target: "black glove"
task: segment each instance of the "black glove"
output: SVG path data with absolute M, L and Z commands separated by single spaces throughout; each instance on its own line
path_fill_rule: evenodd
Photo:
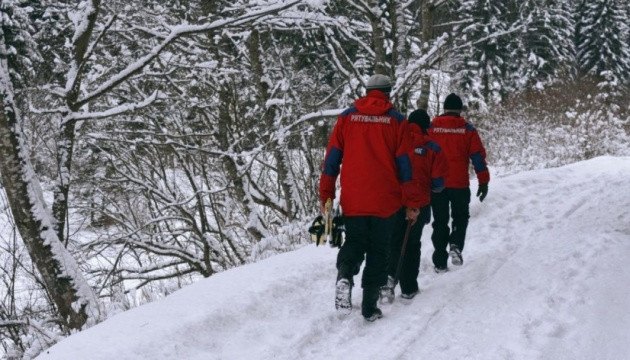
M 478 188 L 478 190 L 476 196 L 479 197 L 480 202 L 484 202 L 483 201 L 487 195 L 488 191 L 488 185 L 487 183 L 485 184 L 480 184 Z
M 326 240 L 324 237 L 325 224 L 324 226 L 323 216 L 320 215 L 316 217 L 308 231 L 311 235 L 311 239 L 316 245 L 323 244 Z

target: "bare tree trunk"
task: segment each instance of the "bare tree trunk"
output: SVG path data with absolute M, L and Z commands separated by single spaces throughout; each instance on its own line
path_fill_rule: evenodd
M 77 270 L 76 265 L 61 243 L 53 230 L 50 218 L 46 216 L 48 211 L 41 194 L 41 189 L 29 161 L 22 136 L 18 122 L 18 113 L 13 108 L 7 108 L 6 102 L 7 94 L 3 91 L 2 96 L 4 107 L 0 113 L 0 176 L 6 191 L 12 213 L 25 245 L 33 262 L 41 275 L 49 295 L 56 306 L 65 325 L 70 328 L 77 329 L 83 326 L 88 318 L 87 309 L 88 303 L 78 295 L 80 290 L 74 286 L 85 286 L 85 281 Z M 81 291 L 88 290 L 82 287 Z M 59 260 L 63 257 L 63 263 Z
M 429 0 L 425 0 L 422 5 L 422 32 L 421 37 L 423 46 L 427 46 L 433 37 L 432 31 L 434 22 L 434 13 L 435 7 Z M 421 79 L 421 88 L 420 95 L 417 101 L 417 108 L 428 110 L 429 101 L 431 89 L 431 77 L 425 72 Z M 428 67 L 423 70 L 428 70 Z
M 234 158 L 228 155 L 221 156 L 221 158 L 228 179 L 233 186 L 232 187 L 236 200 L 242 202 L 244 214 L 247 218 L 254 217 L 252 209 L 254 205 L 252 200 L 246 193 L 244 180 L 245 176 L 239 172 L 239 167 Z M 228 151 L 230 146 L 229 136 L 230 112 L 230 92 L 226 85 L 223 84 L 219 86 L 219 97 L 220 101 L 219 112 L 219 118 L 216 135 L 221 150 Z M 256 226 L 250 225 L 246 230 L 259 242 L 264 236 L 260 230 Z
M 63 113 L 60 135 L 57 152 L 58 174 L 57 183 L 54 192 L 54 200 L 52 209 L 55 220 L 54 226 L 59 240 L 67 244 L 65 229 L 68 210 L 68 197 L 70 192 L 72 160 L 74 148 L 76 120 L 66 121 L 68 115 L 79 110 L 81 106 L 77 104 L 80 93 L 80 86 L 85 68 L 86 54 L 90 44 L 90 40 L 93 32 L 100 8 L 100 0 L 91 0 L 91 11 L 86 14 L 87 27 L 83 28 L 77 28 L 73 45 L 73 55 L 71 77 L 67 79 L 66 87 L 67 91 L 65 100 L 68 112 Z
M 402 46 L 405 40 L 400 38 L 402 28 L 404 24 L 404 20 L 401 15 L 403 14 L 398 11 L 398 5 L 396 0 L 390 0 L 388 4 L 388 9 L 390 17 L 391 29 L 392 49 L 391 70 L 391 74 L 396 74 L 396 68 L 400 65 Z
M 17 244 L 17 230 L 14 223 L 11 222 L 12 230 L 9 236 L 12 239 L 1 245 L 10 257 L 2 266 L 2 271 L 0 275 L 0 281 L 6 285 L 6 291 L 2 299 L 0 299 L 0 336 L 13 342 L 12 348 L 16 349 L 21 353 L 25 351 L 24 336 L 24 320 L 17 320 L 23 315 L 17 311 L 16 301 L 17 296 L 16 291 L 16 285 L 19 286 L 22 282 L 19 277 L 18 272 L 18 267 L 24 267 L 20 257 L 21 250 Z M 3 235 L 0 240 L 4 238 Z M 0 191 L 3 191 L 1 187 Z
M 65 229 L 68 210 L 68 206 L 71 177 L 71 169 L 75 138 L 75 126 L 76 122 L 72 121 L 61 126 L 60 138 L 57 143 L 57 157 L 58 171 L 57 182 L 54 191 L 54 199 L 52 207 L 53 216 L 55 220 L 54 228 L 58 238 L 67 246 L 67 241 Z
M 272 109 L 267 109 L 266 103 L 270 97 L 267 84 L 262 80 L 264 73 L 263 64 L 260 53 L 260 35 L 258 29 L 253 29 L 248 40 L 248 47 L 253 76 L 257 91 L 257 103 L 259 108 L 263 113 L 263 121 L 269 130 L 273 129 L 276 112 Z M 289 170 L 284 152 L 279 146 L 277 140 L 270 144 L 276 163 L 277 176 L 285 203 L 285 208 L 290 220 L 294 217 L 294 203 L 292 195 L 292 186 L 289 176 Z
M 386 52 L 384 36 L 385 36 L 381 19 L 382 15 L 382 10 L 380 9 L 378 0 L 371 0 L 369 3 L 371 9 L 378 9 L 378 11 L 375 15 L 371 10 L 367 12 L 372 28 L 372 37 L 373 47 L 375 54 L 374 72 L 380 74 L 385 74 L 392 75 L 386 57 Z
M 96 299 L 74 260 L 62 244 L 54 229 L 54 221 L 44 200 L 40 184 L 31 165 L 22 130 L 22 120 L 16 101 L 7 58 L 3 56 L 0 60 L 0 98 L 2 105 L 0 112 L 0 177 L 5 189 L 14 220 L 33 263 L 37 268 L 48 293 L 60 314 L 63 325 L 73 329 L 81 328 L 86 322 L 89 316 L 96 316 Z M 4 32 L 0 30 L 0 54 L 9 54 Z
M 227 178 L 232 185 L 231 189 L 236 200 L 242 203 L 244 215 L 249 219 L 253 216 L 257 216 L 254 212 L 254 206 L 253 199 L 247 194 L 246 189 L 245 176 L 239 172 L 239 165 L 234 157 L 225 154 L 221 159 Z M 218 110 L 219 116 L 217 127 L 217 131 L 215 137 L 222 151 L 226 151 L 230 150 L 230 132 L 231 116 L 230 105 L 232 96 L 228 83 L 217 85 L 220 105 Z M 209 15 L 215 14 L 223 5 L 222 1 L 203 2 L 202 8 L 205 13 Z M 247 226 L 247 231 L 256 241 L 260 241 L 265 236 L 256 226 L 252 225 L 250 220 L 250 225 Z M 213 39 L 216 34 L 214 30 L 210 30 L 207 34 L 208 39 Z M 212 48 L 216 53 L 217 58 L 221 60 L 221 55 L 218 48 Z

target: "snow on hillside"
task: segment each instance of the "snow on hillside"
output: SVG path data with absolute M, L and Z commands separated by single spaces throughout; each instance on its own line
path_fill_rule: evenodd
M 339 319 L 333 306 L 336 250 L 312 245 L 222 273 L 187 287 L 162 300 L 119 314 L 100 324 L 70 337 L 40 355 L 37 359 L 116 359 L 341 359 L 573 359 L 630 359 L 630 157 L 602 157 L 559 168 L 532 171 L 492 180 L 488 197 L 481 205 L 475 197 L 471 205 L 471 220 L 464 257 L 465 264 L 444 275 L 432 272 L 430 228 L 425 227 L 420 282 L 422 293 L 409 303 L 397 298 L 394 304 L 382 306 L 384 318 L 372 323 L 365 322 L 359 312 L 361 296 L 359 287 L 353 290 L 353 314 Z

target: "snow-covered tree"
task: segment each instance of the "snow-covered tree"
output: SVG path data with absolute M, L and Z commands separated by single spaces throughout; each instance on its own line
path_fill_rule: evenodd
M 193 2 L 181 0 L 2 1 L 1 87 L 4 101 L 0 121 L 0 174 L 17 230 L 25 246 L 17 246 L 0 236 L 0 246 L 7 251 L 0 259 L 5 266 L 0 278 L 10 285 L 18 275 L 8 270 L 20 265 L 34 284 L 41 279 L 61 317 L 51 311 L 36 318 L 20 310 L 0 312 L 8 335 L 18 352 L 29 350 L 32 356 L 58 338 L 60 330 L 47 325 L 51 317 L 65 329 L 81 326 L 94 303 L 88 281 L 96 293 L 101 314 L 160 297 L 189 282 L 306 243 L 305 225 L 318 212 L 317 185 L 325 144 L 336 115 L 364 93 L 365 81 L 375 72 L 387 73 L 396 80 L 393 99 L 403 113 L 419 105 L 437 113 L 441 91 L 458 91 L 484 108 L 499 109 L 493 102 L 504 101 L 506 106 L 488 121 L 499 122 L 513 114 L 544 119 L 535 129 L 542 134 L 553 121 L 568 133 L 580 122 L 610 138 L 615 136 L 596 120 L 602 113 L 590 111 L 591 102 L 581 100 L 580 107 L 573 107 L 574 94 L 563 87 L 573 54 L 570 33 L 575 22 L 566 13 L 567 0 L 502 1 L 286 0 L 228 0 Z M 508 144 L 510 121 L 492 131 L 498 148 L 524 148 L 531 137 Z M 586 150 L 582 157 L 597 154 L 584 143 L 597 135 L 575 130 Z M 591 36 L 583 20 L 574 28 L 579 39 Z M 63 284 L 60 300 L 48 289 L 59 281 Z M 52 308 L 41 298 L 24 306 Z M 589 99 L 589 89 L 581 86 L 580 99 Z M 451 78 L 456 82 L 443 90 L 441 81 Z M 33 269 L 20 248 L 32 255 Z M 626 30 L 618 22 L 612 23 L 620 34 Z M 29 334 L 26 323 L 39 327 Z M 500 161 L 513 162 L 509 152 Z M 64 266 L 52 265 L 61 257 Z M 599 69 L 594 75 L 609 76 Z M 558 100 L 571 104 L 557 107 Z M 584 10 L 595 4 L 583 2 Z M 567 114 L 566 108 L 581 114 Z
M 230 27 L 230 32 L 219 29 L 193 35 L 174 43 L 176 48 L 164 53 L 151 66 L 152 73 L 168 80 L 162 82 L 160 103 L 154 105 L 151 111 L 141 111 L 105 127 L 83 126 L 90 128 L 87 147 L 106 160 L 105 167 L 97 172 L 93 185 L 108 190 L 95 193 L 100 203 L 95 208 L 85 203 L 84 210 L 97 213 L 97 225 L 111 225 L 106 229 L 108 241 L 93 242 L 88 246 L 101 253 L 104 248 L 134 262 L 122 261 L 116 264 L 117 281 L 127 279 L 140 280 L 138 287 L 150 282 L 191 273 L 207 276 L 248 261 L 253 245 L 274 234 L 273 230 L 312 211 L 314 179 L 318 162 L 303 143 L 310 122 L 319 116 L 300 117 L 300 107 L 308 108 L 309 88 L 299 86 L 304 79 L 296 60 L 295 42 L 291 34 L 310 21 L 309 7 L 299 7 L 279 16 L 260 17 L 255 25 L 246 22 Z M 200 9 L 188 9 L 187 16 L 192 21 L 217 21 L 232 16 L 242 16 L 249 7 L 244 4 L 227 10 L 220 4 L 208 3 Z M 134 9 L 118 12 L 129 28 L 137 28 Z M 173 22 L 180 16 L 171 11 L 160 16 Z M 161 31 L 159 21 L 154 30 L 142 28 L 143 34 Z M 322 83 L 314 93 L 322 92 L 328 84 Z M 153 11 L 141 16 L 146 24 Z
M 453 55 L 455 81 L 465 96 L 472 104 L 482 108 L 488 103 L 497 102 L 501 100 L 504 94 L 512 89 L 508 80 L 510 76 L 509 71 L 511 43 L 508 35 L 516 25 L 513 21 L 515 14 L 507 2 L 499 2 L 487 0 L 464 0 L 457 11 L 459 26 L 456 32 L 457 45 Z
M 0 117 L 0 143 L 3 155 L 0 161 L 0 170 L 14 218 L 24 242 L 62 319 L 61 323 L 69 328 L 81 328 L 88 318 L 98 320 L 97 305 L 94 296 L 75 261 L 65 246 L 69 244 L 69 214 L 76 171 L 74 164 L 76 145 L 80 142 L 84 124 L 136 112 L 156 102 L 161 85 L 169 81 L 154 81 L 159 75 L 168 79 L 168 72 L 162 71 L 171 57 L 168 51 L 185 51 L 182 38 L 230 27 L 238 27 L 264 16 L 294 6 L 298 1 L 260 3 L 239 7 L 232 13 L 218 19 L 203 21 L 196 25 L 180 24 L 183 20 L 177 17 L 172 23 L 157 20 L 155 28 L 144 27 L 148 24 L 137 22 L 132 29 L 117 28 L 118 11 L 125 8 L 104 8 L 99 0 L 92 0 L 62 7 L 65 3 L 58 3 L 60 11 L 68 14 L 70 32 L 57 31 L 56 35 L 64 38 L 66 53 L 51 58 L 58 63 L 52 75 L 36 88 L 34 79 L 30 82 L 28 75 L 36 72 L 33 63 L 37 50 L 32 34 L 38 33 L 30 13 L 43 10 L 37 2 L 19 1 L 2 3 L 2 31 L 0 50 L 5 56 L 0 65 L 0 86 L 3 100 L 3 111 Z M 40 93 L 38 100 L 46 107 L 30 109 L 43 117 L 48 117 L 58 124 L 57 141 L 57 171 L 54 189 L 55 197 L 51 208 L 45 201 L 38 178 L 30 164 L 30 155 L 22 130 L 26 123 L 20 111 L 20 103 L 26 104 L 27 94 L 15 91 L 22 88 L 35 89 Z M 59 25 L 48 28 L 52 33 L 41 35 L 54 37 Z M 118 41 L 112 41 L 112 34 L 119 35 Z
M 627 40 L 629 31 L 628 23 L 627 2 L 619 0 L 598 0 L 594 1 L 581 1 L 576 9 L 577 25 L 576 41 L 578 66 L 581 76 L 594 76 L 602 79 L 613 87 L 618 86 L 630 77 L 630 48 Z
M 28 148 L 23 134 L 24 121 L 19 103 L 23 101 L 16 90 L 28 86 L 28 78 L 34 71 L 32 63 L 36 60 L 37 51 L 30 35 L 35 31 L 28 13 L 40 7 L 27 1 L 2 2 L 0 8 L 2 25 L 0 35 L 0 52 L 3 56 L 0 60 L 0 96 L 2 100 L 2 111 L 0 111 L 0 150 L 3 155 L 0 159 L 0 172 L 2 180 L 16 225 L 33 262 L 39 271 L 48 294 L 57 308 L 62 323 L 70 328 L 81 328 L 89 317 L 96 319 L 98 315 L 96 299 L 77 264 L 54 230 L 56 223 L 43 196 L 41 185 L 31 165 Z
M 564 2 L 552 0 L 530 0 L 520 4 L 519 13 L 520 21 L 523 25 L 522 29 L 517 32 L 520 36 L 516 37 L 516 45 L 513 49 L 512 54 L 513 58 L 509 65 L 510 73 L 514 87 L 518 91 L 542 90 L 545 86 L 560 80 L 565 80 L 573 74 L 574 50 L 572 38 L 574 25 L 571 13 Z

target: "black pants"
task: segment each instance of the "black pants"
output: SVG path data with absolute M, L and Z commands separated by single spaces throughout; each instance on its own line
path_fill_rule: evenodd
M 352 282 L 352 277 L 358 274 L 361 265 L 365 257 L 366 264 L 363 271 L 362 280 L 362 288 L 377 288 L 385 284 L 387 279 L 387 259 L 395 216 L 395 214 L 387 218 L 381 218 L 373 216 L 344 216 L 345 228 L 346 234 L 345 241 L 340 250 L 337 257 L 337 268 L 339 271 L 339 276 L 349 278 Z
M 421 251 L 421 238 L 426 216 L 430 219 L 429 206 L 422 209 L 417 221 L 410 229 L 405 251 L 398 280 L 401 288 L 401 292 L 405 294 L 409 294 L 419 290 L 417 279 L 419 274 Z M 408 222 L 405 218 L 406 214 L 405 208 L 397 212 L 395 222 L 391 244 L 388 265 L 388 275 L 395 277 L 401 255 L 401 251 Z
M 433 229 L 432 240 L 434 248 L 432 259 L 435 266 L 442 268 L 447 266 L 448 255 L 447 246 L 451 244 L 458 246 L 461 251 L 463 251 L 465 242 L 466 231 L 468 224 L 469 216 L 469 207 L 471 196 L 470 188 L 445 188 L 441 193 L 432 193 L 431 198 L 431 204 L 434 220 L 432 225 Z M 451 216 L 452 218 L 452 232 L 449 228 L 449 222 Z

